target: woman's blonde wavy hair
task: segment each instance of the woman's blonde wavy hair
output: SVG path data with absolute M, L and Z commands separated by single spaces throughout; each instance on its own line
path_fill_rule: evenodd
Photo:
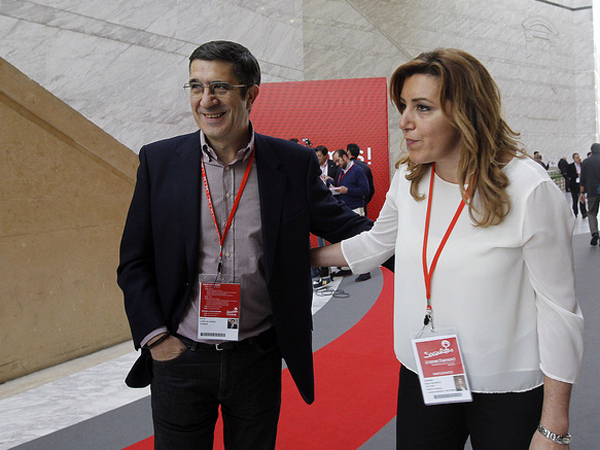
M 500 94 L 498 87 L 485 67 L 473 56 L 461 50 L 455 49 L 437 49 L 431 52 L 422 53 L 417 58 L 398 67 L 392 76 L 390 84 L 390 95 L 394 103 L 399 110 L 402 89 L 405 80 L 416 74 L 424 74 L 436 76 L 440 79 L 440 104 L 444 106 L 449 99 L 451 107 L 449 111 L 445 111 L 452 125 L 457 131 L 460 138 L 461 152 L 458 171 L 458 180 L 462 195 L 469 207 L 470 216 L 477 226 L 486 227 L 499 224 L 510 211 L 510 200 L 506 191 L 509 181 L 502 169 L 511 158 L 524 156 L 517 140 L 519 134 L 513 131 L 502 118 Z M 430 164 L 416 164 L 410 161 L 408 154 L 402 154 L 396 165 L 397 169 L 401 164 L 407 164 L 407 180 L 411 181 L 411 194 L 418 202 L 425 197 L 419 193 L 419 183 L 429 171 Z M 468 199 L 464 185 L 469 182 Z M 472 201 L 478 193 L 477 205 Z

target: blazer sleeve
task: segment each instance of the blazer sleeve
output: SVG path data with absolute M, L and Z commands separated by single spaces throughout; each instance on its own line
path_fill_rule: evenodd
M 125 307 L 132 332 L 135 347 L 139 348 L 141 340 L 152 331 L 166 324 L 158 301 L 153 240 L 152 236 L 150 182 L 147 154 L 144 147 L 140 152 L 140 163 L 137 173 L 137 181 L 123 233 L 120 249 L 120 261 L 117 271 L 117 282 L 124 294 Z

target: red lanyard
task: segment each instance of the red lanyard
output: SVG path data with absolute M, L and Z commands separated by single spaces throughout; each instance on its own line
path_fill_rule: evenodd
M 202 166 L 201 166 L 203 181 L 208 202 L 208 204 L 219 239 L 220 248 L 219 251 L 217 274 L 221 273 L 223 246 L 226 236 L 231 226 L 241 198 L 247 182 L 252 164 L 253 163 L 254 151 L 251 151 L 249 161 L 235 199 L 233 206 L 231 210 L 226 224 L 222 234 L 219 229 L 213 206 L 212 200 L 208 184 L 205 168 L 204 159 L 202 161 Z
M 431 279 L 441 253 L 447 242 L 449 237 L 453 230 L 461 213 L 465 206 L 465 201 L 462 199 L 452 220 L 446 232 L 441 241 L 432 261 L 430 268 L 427 267 L 427 245 L 429 232 L 432 200 L 435 172 L 434 168 L 436 164 L 432 164 L 426 218 L 423 245 L 423 251 L 422 255 L 423 265 L 423 270 L 426 289 L 427 307 L 427 312 L 425 318 L 425 325 L 432 321 L 431 292 Z
M 338 180 L 336 184 L 340 185 L 339 184 L 346 175 L 348 172 L 353 166 L 352 166 L 346 170 L 347 171 L 341 170 L 340 171 Z

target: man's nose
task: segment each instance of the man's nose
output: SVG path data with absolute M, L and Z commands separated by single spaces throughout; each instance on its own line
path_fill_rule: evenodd
M 212 95 L 209 91 L 207 87 L 206 86 L 203 90 L 202 96 L 200 100 L 200 105 L 204 108 L 210 107 L 214 105 L 217 101 L 216 96 Z

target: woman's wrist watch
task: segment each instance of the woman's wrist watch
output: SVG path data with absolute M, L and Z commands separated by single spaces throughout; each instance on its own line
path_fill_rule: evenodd
M 558 444 L 563 445 L 569 445 L 571 439 L 571 435 L 567 433 L 566 435 L 558 435 L 551 431 L 546 428 L 540 423 L 537 428 L 537 431 L 547 438 Z

